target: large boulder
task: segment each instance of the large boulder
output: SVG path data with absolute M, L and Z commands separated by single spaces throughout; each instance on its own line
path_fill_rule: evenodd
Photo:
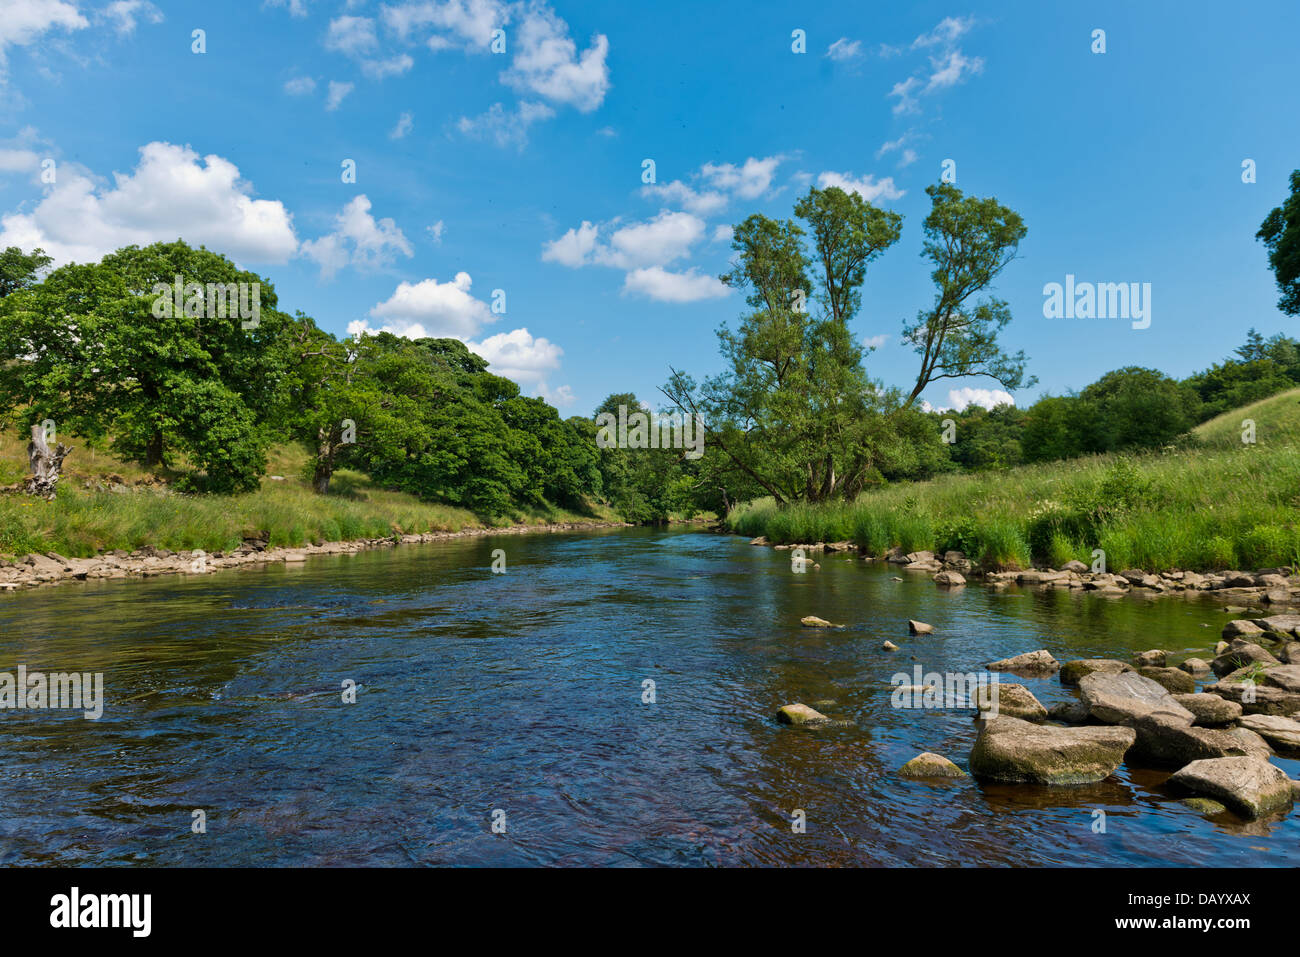
M 987 669 L 991 671 L 1002 671 L 1011 672 L 1023 675 L 1045 675 L 1053 673 L 1059 669 L 1059 663 L 1047 650 L 1039 650 L 986 664 Z
M 978 779 L 997 782 L 1060 785 L 1092 783 L 1103 780 L 1117 768 L 1136 738 L 1136 732 L 1130 728 L 1077 727 L 1067 728 L 1036 724 L 1011 717 L 1000 716 L 988 722 L 976 741 L 970 756 L 971 773 Z
M 905 763 L 899 770 L 901 776 L 913 778 L 950 778 L 967 777 L 966 773 L 946 757 L 929 752 L 924 752 Z
M 1200 760 L 1190 763 L 1169 778 L 1169 783 L 1218 800 L 1243 817 L 1253 819 L 1278 811 L 1290 810 L 1293 802 L 1293 791 L 1290 780 L 1281 769 L 1261 758 L 1249 756 L 1236 756 Z
M 1194 675 L 1203 674 L 1211 671 L 1210 664 L 1202 659 L 1194 656 L 1183 661 L 1179 666 L 1180 669 Z
M 1061 664 L 1059 677 L 1062 684 L 1076 684 L 1085 676 L 1092 673 L 1115 674 L 1135 671 L 1133 667 L 1127 663 L 1116 659 L 1078 659 Z
M 1173 694 L 1189 694 L 1195 691 L 1196 683 L 1194 678 L 1188 673 L 1177 668 L 1167 667 L 1143 667 L 1139 669 L 1139 674 L 1156 682 Z
M 933 625 L 915 620 L 908 620 L 909 633 L 915 635 L 924 635 L 933 633 Z
M 1223 627 L 1221 637 L 1229 641 L 1236 637 L 1261 636 L 1265 633 L 1265 629 L 1261 627 L 1251 620 L 1245 619 L 1229 620 Z
M 1240 726 L 1259 735 L 1280 751 L 1293 752 L 1300 751 L 1300 721 L 1273 715 L 1245 715 L 1239 721 Z
M 1018 718 L 1029 721 L 1042 721 L 1048 717 L 1048 711 L 1028 689 L 1019 684 L 999 683 L 987 685 L 979 689 L 976 696 L 978 708 L 982 714 L 986 712 Z
M 1049 709 L 1048 714 L 1049 719 L 1072 725 L 1083 724 L 1087 722 L 1089 715 L 1088 706 L 1083 702 L 1076 699 L 1072 699 L 1067 701 L 1054 703 Z
M 1164 712 L 1154 711 L 1126 723 L 1137 732 L 1136 742 L 1127 755 L 1130 761 L 1136 760 L 1159 766 L 1179 767 L 1200 759 L 1253 755 L 1267 760 L 1273 751 L 1261 736 L 1245 728 L 1213 729 L 1189 726 L 1177 717 Z
M 1195 726 L 1206 727 L 1222 726 L 1230 724 L 1242 715 L 1241 705 L 1211 693 L 1190 693 L 1186 694 L 1173 694 L 1174 700 L 1193 713 Z
M 1300 695 L 1263 682 L 1262 676 L 1257 680 L 1250 677 L 1251 669 L 1242 669 L 1208 686 L 1204 690 L 1240 704 L 1245 714 L 1267 714 L 1283 716 L 1300 714 Z
M 937 585 L 951 587 L 966 585 L 966 580 L 964 576 L 955 571 L 941 571 L 932 578 Z
M 1276 665 L 1281 663 L 1260 645 L 1236 637 L 1228 643 L 1228 648 L 1211 662 L 1211 667 L 1215 674 L 1221 677 L 1256 662 L 1266 665 Z
M 1089 707 L 1090 717 L 1109 724 L 1122 724 L 1154 711 L 1162 711 L 1172 714 L 1190 726 L 1194 717 L 1192 713 L 1177 702 L 1167 690 L 1155 681 L 1135 673 L 1125 673 L 1116 675 L 1094 674 L 1084 677 L 1079 684 L 1081 698 Z
M 1253 624 L 1265 632 L 1277 633 L 1300 637 L 1300 615 L 1291 614 L 1270 616 L 1266 618 L 1253 620 Z

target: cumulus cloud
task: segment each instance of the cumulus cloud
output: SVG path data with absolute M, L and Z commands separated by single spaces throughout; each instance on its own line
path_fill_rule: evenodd
M 467 342 L 468 347 L 477 354 L 488 360 L 492 372 L 523 384 L 535 386 L 544 382 L 549 374 L 559 369 L 563 350 L 545 338 L 531 336 L 527 328 L 520 328 L 509 332 L 499 333 L 477 342 Z
M 11 0 L 4 5 L 0 22 L 0 85 L 7 80 L 7 52 L 9 47 L 26 46 L 34 42 L 48 32 L 58 30 L 74 31 L 88 27 L 90 22 L 79 11 L 76 4 L 59 0 Z
M 609 87 L 609 71 L 606 63 L 609 47 L 608 37 L 600 34 L 593 36 L 587 49 L 579 54 L 576 44 L 569 35 L 567 24 L 545 5 L 533 3 L 523 9 L 521 24 L 513 31 L 515 55 L 510 68 L 502 74 L 501 80 L 517 90 L 533 92 L 555 102 L 570 105 L 585 113 L 599 108 Z
M 379 43 L 373 18 L 344 15 L 330 20 L 324 46 L 328 50 L 351 56 L 356 56 L 369 53 L 378 49 Z
M 41 245 L 59 265 L 69 262 L 92 262 L 125 245 L 182 239 L 195 245 L 201 244 L 241 261 L 284 264 L 298 248 L 291 215 L 280 201 L 252 199 L 252 185 L 242 180 L 234 163 L 214 154 L 202 158 L 191 148 L 153 141 L 140 149 L 140 160 L 133 173 L 115 173 L 112 187 L 98 185 L 89 174 L 66 163 L 60 169 L 57 183 L 47 187 L 43 197 L 30 211 L 0 216 L 0 248 L 16 245 L 26 249 Z
M 777 166 L 785 159 L 781 154 L 761 159 L 750 157 L 740 167 L 730 163 L 718 164 L 707 163 L 701 170 L 701 175 L 715 188 L 729 190 L 742 199 L 755 199 L 768 190 Z
M 923 411 L 964 411 L 968 406 L 975 405 L 990 410 L 1001 405 L 1015 405 L 1014 397 L 1004 390 L 967 387 L 949 390 L 947 406 L 933 407 L 927 402 L 922 403 Z
M 413 255 L 412 246 L 392 218 L 377 220 L 370 214 L 371 202 L 364 193 L 352 199 L 336 217 L 336 230 L 318 239 L 303 242 L 300 253 L 318 263 L 323 278 L 331 278 L 339 270 L 348 265 L 371 269 L 390 264 L 398 253 L 409 257 Z
M 947 17 L 931 30 L 916 37 L 910 47 L 914 50 L 938 50 L 937 55 L 929 55 L 929 71 L 915 72 L 904 80 L 895 83 L 887 96 L 898 99 L 892 108 L 895 115 L 920 112 L 920 98 L 957 85 L 967 77 L 981 73 L 985 62 L 979 57 L 967 57 L 957 45 L 959 40 L 970 31 L 975 22 L 973 17 Z
M 856 179 L 851 174 L 832 171 L 826 171 L 819 174 L 817 181 L 819 188 L 825 189 L 835 185 L 847 192 L 857 192 L 865 201 L 872 202 L 881 197 L 887 200 L 896 200 L 903 196 L 904 192 L 896 187 L 892 177 L 885 177 L 877 181 L 872 175 L 868 174 Z
M 103 16 L 113 23 L 115 31 L 125 36 L 134 32 L 138 19 L 143 18 L 154 24 L 163 22 L 164 16 L 158 8 L 147 0 L 116 0 L 103 9 Z
M 932 59 L 933 71 L 924 89 L 925 94 L 961 83 L 964 76 L 982 73 L 983 65 L 982 57 L 968 58 L 959 50 L 950 50 L 938 58 Z
M 507 111 L 502 103 L 495 103 L 485 113 L 473 118 L 461 117 L 456 125 L 461 133 L 475 139 L 490 140 L 503 147 L 512 146 L 521 149 L 527 144 L 529 128 L 536 123 L 554 116 L 554 110 L 543 102 L 520 102 L 515 111 Z
M 656 301 L 675 303 L 684 303 L 728 296 L 730 289 L 714 277 L 698 273 L 694 267 L 684 272 L 673 272 L 658 266 L 634 269 L 625 278 L 622 292 L 641 295 Z
M 889 334 L 880 334 L 875 336 L 863 337 L 862 344 L 869 349 L 877 349 L 881 347 L 889 340 Z
M 411 338 L 434 337 L 450 337 L 466 340 L 477 334 L 481 327 L 497 320 L 486 303 L 471 295 L 472 278 L 462 270 L 449 282 L 441 283 L 431 278 L 415 283 L 402 281 L 389 298 L 369 309 L 369 316 L 382 324 L 379 329 Z M 353 334 L 372 330 L 367 320 L 357 320 L 348 325 L 348 333 Z
M 689 253 L 691 246 L 703 236 L 706 228 L 703 220 L 689 213 L 664 211 L 651 220 L 611 229 L 607 242 L 600 239 L 602 228 L 586 221 L 557 239 L 544 244 L 542 259 L 575 268 L 593 263 L 628 270 L 657 265 L 664 265 Z
M 686 210 L 699 215 L 706 216 L 718 211 L 727 205 L 728 198 L 721 193 L 713 190 L 697 191 L 678 179 L 666 184 L 650 184 L 642 186 L 640 192 L 643 197 L 682 206 Z
M 929 32 L 920 35 L 914 40 L 912 45 L 914 49 L 938 45 L 951 46 L 962 36 L 969 31 L 974 24 L 974 17 L 947 17 Z

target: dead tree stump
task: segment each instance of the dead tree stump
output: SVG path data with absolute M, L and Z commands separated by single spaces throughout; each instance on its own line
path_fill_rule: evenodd
M 72 449 L 60 443 L 52 451 L 47 443 L 43 426 L 38 424 L 31 426 L 31 440 L 28 445 L 29 467 L 33 474 L 24 480 L 24 489 L 27 493 L 49 499 L 54 498 L 63 462 Z

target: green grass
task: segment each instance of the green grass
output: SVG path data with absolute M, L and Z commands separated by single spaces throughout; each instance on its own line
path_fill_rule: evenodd
M 900 484 L 864 493 L 856 502 L 778 507 L 768 498 L 736 507 L 725 521 L 733 531 L 785 544 L 851 540 L 876 556 L 897 545 L 909 551 L 958 549 L 988 568 L 1058 567 L 1073 558 L 1092 566 L 1095 548 L 1104 550 L 1108 571 L 1137 567 L 1150 571 L 1248 569 L 1300 565 L 1300 389 L 1222 415 L 1197 428 L 1190 446 L 1137 456 L 1100 456 L 971 475 L 946 476 L 928 482 Z M 1256 444 L 1241 443 L 1242 419 L 1255 420 Z
M 302 475 L 307 453 L 291 446 L 272 450 L 269 474 L 283 476 L 283 481 L 264 479 L 259 492 L 233 496 L 171 494 L 165 483 L 170 478 L 121 461 L 74 438 L 75 451 L 67 461 L 55 501 L 48 502 L 20 494 L 0 494 L 0 556 L 52 551 L 71 557 L 87 557 L 101 551 L 121 548 L 131 550 L 147 545 L 177 550 L 224 551 L 238 546 L 242 539 L 265 533 L 274 547 L 502 525 L 617 519 L 609 510 L 598 506 L 585 515 L 554 508 L 523 510 L 486 520 L 463 508 L 421 501 L 408 494 L 381 489 L 360 472 L 336 472 L 329 495 L 315 495 Z M 6 435 L 0 442 L 0 484 L 16 483 L 26 474 L 25 442 Z M 84 487 L 86 482 L 103 482 L 108 475 L 124 481 L 132 491 L 113 492 Z

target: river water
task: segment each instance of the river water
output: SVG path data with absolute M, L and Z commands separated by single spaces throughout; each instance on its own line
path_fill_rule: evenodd
M 1300 866 L 1300 813 L 1266 823 L 1202 817 L 1162 785 L 1169 772 L 1124 767 L 1099 785 L 1057 788 L 907 781 L 895 770 L 920 751 L 938 751 L 964 767 L 977 730 L 969 712 L 891 708 L 891 676 L 900 671 L 976 672 L 989 660 L 1045 647 L 1061 658 L 1128 655 L 1151 646 L 1208 657 L 1227 614 L 1206 602 L 1104 598 L 1065 591 L 940 590 L 928 578 L 834 554 L 821 557 L 821 570 L 793 575 L 788 554 L 703 532 L 630 529 L 591 533 L 487 537 L 358 553 L 186 578 L 59 586 L 0 597 L 0 670 L 104 672 L 105 706 L 98 722 L 69 711 L 0 711 L 0 863 L 84 865 L 1255 865 Z M 782 727 L 771 716 L 785 702 L 834 699 L 826 713 L 851 725 L 813 730 Z M 1070 696 L 1057 680 L 1003 678 L 1024 683 L 1047 705 Z M 800 627 L 809 613 L 848 625 L 834 632 Z M 934 624 L 934 636 L 908 637 L 908 617 Z M 497 548 L 505 550 L 505 574 L 489 569 Z M 342 701 L 346 680 L 357 683 L 355 704 Z M 802 834 L 791 826 L 798 808 L 807 818 Z M 1275 759 L 1294 779 L 1300 762 Z M 195 833 L 195 810 L 203 811 L 205 833 Z

